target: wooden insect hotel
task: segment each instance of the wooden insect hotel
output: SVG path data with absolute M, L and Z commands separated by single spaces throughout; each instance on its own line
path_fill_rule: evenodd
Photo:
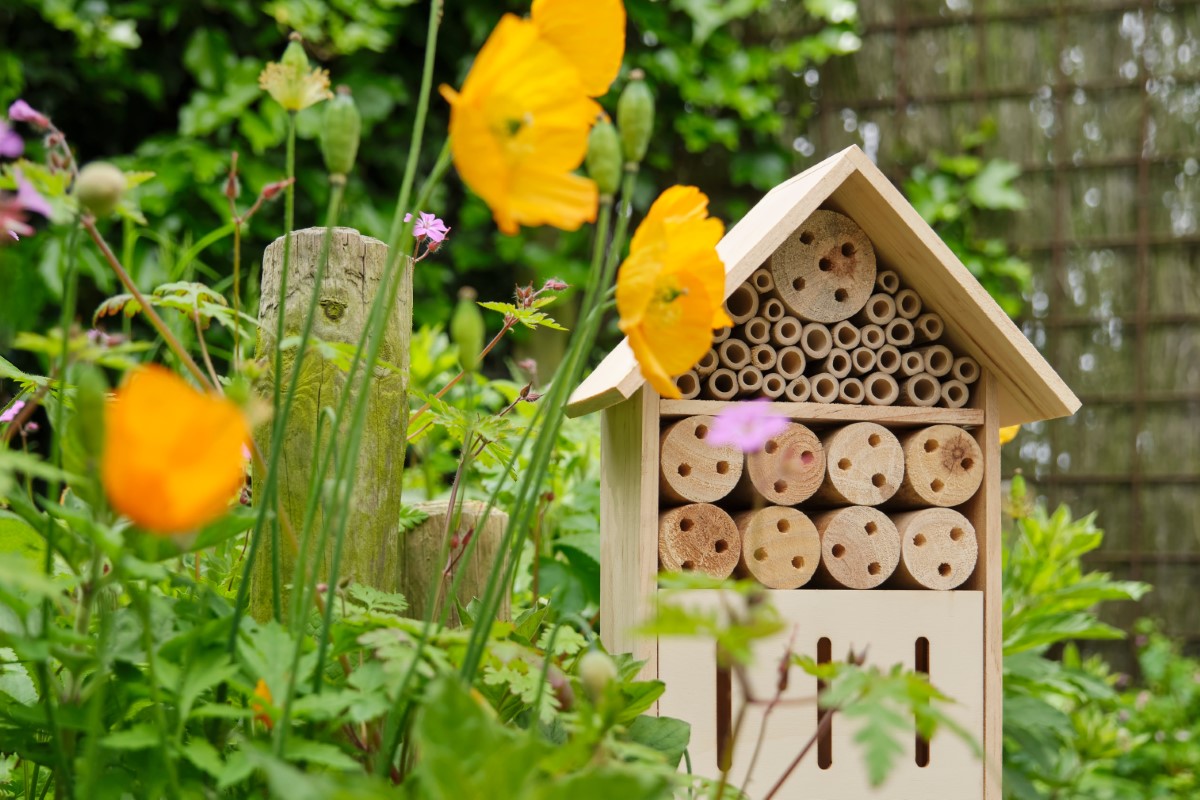
M 718 755 L 742 701 L 741 690 L 717 664 L 712 642 L 638 637 L 633 630 L 654 611 L 659 571 L 687 570 L 758 579 L 789 625 L 776 639 L 765 643 L 750 678 L 764 696 L 774 691 L 779 654 L 788 646 L 819 661 L 866 649 L 868 663 L 925 671 L 934 685 L 957 702 L 951 711 L 984 747 L 983 760 L 956 737 L 911 738 L 906 756 L 880 789 L 871 789 L 854 742 L 854 720 L 837 718 L 779 795 L 831 800 L 892 799 L 1000 800 L 1002 671 L 999 427 L 1071 415 L 1080 402 L 967 270 L 868 158 L 853 146 L 775 188 L 729 231 L 717 248 L 726 267 L 726 308 L 736 325 L 717 333 L 712 351 L 676 382 L 685 399 L 662 399 L 643 379 L 627 342 L 619 344 L 573 394 L 571 415 L 602 411 L 602 629 L 607 648 L 646 659 L 645 674 L 667 682 L 657 712 L 692 723 L 691 762 L 696 773 L 716 776 Z M 703 442 L 714 414 L 752 398 L 767 398 L 790 425 L 755 454 Z M 748 793 L 760 796 L 817 730 L 819 709 L 798 703 L 774 712 Z M 814 697 L 817 680 L 794 671 L 785 698 Z M 739 785 L 754 743 L 751 735 L 734 750 L 732 778 Z M 716 592 L 696 592 L 695 604 L 717 603 Z M 748 710 L 747 729 L 757 731 L 757 706 Z

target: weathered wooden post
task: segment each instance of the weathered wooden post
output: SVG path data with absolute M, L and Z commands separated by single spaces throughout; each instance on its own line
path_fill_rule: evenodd
M 387 591 L 400 591 L 400 547 L 398 523 L 401 509 L 401 479 L 406 442 L 409 353 L 403 331 L 412 327 L 411 262 L 404 258 L 399 267 L 411 271 L 386 326 L 379 359 L 396 369 L 376 367 L 367 388 L 369 395 L 355 485 L 345 513 L 349 515 L 339 577 Z M 293 233 L 286 299 L 284 303 L 284 337 L 299 336 L 313 290 L 318 292 L 318 308 L 313 328 L 314 339 L 353 346 L 365 331 L 372 302 L 381 288 L 387 263 L 387 245 L 349 228 L 334 228 L 327 268 L 320 287 L 314 287 L 326 228 L 309 228 Z M 304 519 L 311 477 L 327 447 L 339 445 L 349 434 L 349 419 L 336 433 L 323 424 L 319 448 L 315 441 L 323 408 L 336 408 L 346 385 L 347 373 L 312 350 L 306 355 L 280 453 L 277 491 L 281 507 L 298 530 Z M 271 244 L 264 253 L 259 317 L 260 331 L 256 356 L 264 369 L 263 391 L 272 391 L 284 245 L 283 236 Z M 272 616 L 272 565 L 274 559 L 270 539 L 265 537 L 254 568 L 250 612 L 259 620 Z M 286 587 L 291 582 L 297 557 L 285 534 L 280 536 L 280 582 Z M 319 557 L 322 577 L 329 573 L 333 543 L 331 539 L 321 555 L 308 554 L 309 564 Z M 269 462 L 270 428 L 270 422 L 256 430 L 256 441 Z M 288 381 L 298 349 L 292 348 L 284 352 L 282 381 Z M 264 475 L 254 475 L 254 496 L 259 497 Z M 313 530 L 321 530 L 324 507 L 319 510 Z

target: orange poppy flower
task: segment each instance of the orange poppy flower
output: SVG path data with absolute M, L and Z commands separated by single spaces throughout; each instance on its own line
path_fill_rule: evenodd
M 664 397 L 677 398 L 681 395 L 671 379 L 694 366 L 711 346 L 713 329 L 733 324 L 724 309 L 724 265 L 715 249 L 724 232 L 723 223 L 707 214 L 708 198 L 695 187 L 676 186 L 664 191 L 652 206 L 632 238 L 629 254 L 618 272 L 616 295 L 621 330 L 626 334 L 645 379 Z
M 509 14 L 503 17 L 481 50 L 459 93 L 444 85 L 440 90 L 451 106 L 450 134 L 453 159 L 463 181 L 490 206 L 500 231 L 515 234 L 521 226 L 549 225 L 570 231 L 595 218 L 599 194 L 593 181 L 573 173 L 585 158 L 589 130 L 601 109 L 588 95 L 602 94 L 615 76 L 624 47 L 624 9 L 618 0 L 587 3 L 543 0 L 534 6 L 534 18 L 528 21 Z
M 1019 431 L 1021 426 L 1019 425 L 1014 425 L 999 428 L 999 443 L 1002 445 L 1009 443 L 1015 438 Z
M 265 680 L 260 678 L 257 683 L 253 693 L 254 697 L 250 702 L 250 707 L 255 713 L 255 719 L 265 725 L 268 730 L 272 729 L 274 722 L 272 717 L 266 709 L 274 704 L 272 694 Z
M 244 479 L 244 448 L 250 440 L 249 426 L 239 408 L 226 399 L 197 391 L 169 369 L 151 365 L 135 370 L 105 409 L 106 436 L 101 465 L 101 480 L 112 507 L 149 532 L 172 535 L 192 531 L 224 514 Z

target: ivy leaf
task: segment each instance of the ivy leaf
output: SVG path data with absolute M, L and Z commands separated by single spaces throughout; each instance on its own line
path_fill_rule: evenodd
M 968 197 L 974 205 L 980 208 L 995 210 L 1020 210 L 1026 208 L 1026 201 L 1023 195 L 1013 187 L 1012 182 L 1020 175 L 1020 167 L 1015 163 L 1000 159 L 994 159 L 985 164 L 981 171 L 967 184 L 966 191 Z

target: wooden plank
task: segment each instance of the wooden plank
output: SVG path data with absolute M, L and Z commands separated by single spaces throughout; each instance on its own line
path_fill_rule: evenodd
M 984 412 L 980 409 L 970 408 L 954 409 L 930 407 L 877 406 L 811 403 L 775 402 L 771 404 L 772 410 L 790 418 L 802 421 L 839 423 L 857 421 L 868 421 L 897 426 L 920 426 L 942 424 L 970 427 L 984 425 Z M 714 415 L 728 407 L 744 401 L 682 400 L 662 399 L 659 404 L 662 417 L 682 417 L 698 415 Z
M 602 641 L 610 653 L 631 652 L 636 658 L 648 661 L 641 674 L 643 680 L 657 677 L 657 643 L 651 638 L 634 636 L 633 629 L 647 620 L 653 609 L 658 568 L 657 548 L 659 435 L 657 410 L 659 397 L 648 384 L 629 399 L 604 410 L 601 426 L 602 459 L 601 472 L 601 594 Z

